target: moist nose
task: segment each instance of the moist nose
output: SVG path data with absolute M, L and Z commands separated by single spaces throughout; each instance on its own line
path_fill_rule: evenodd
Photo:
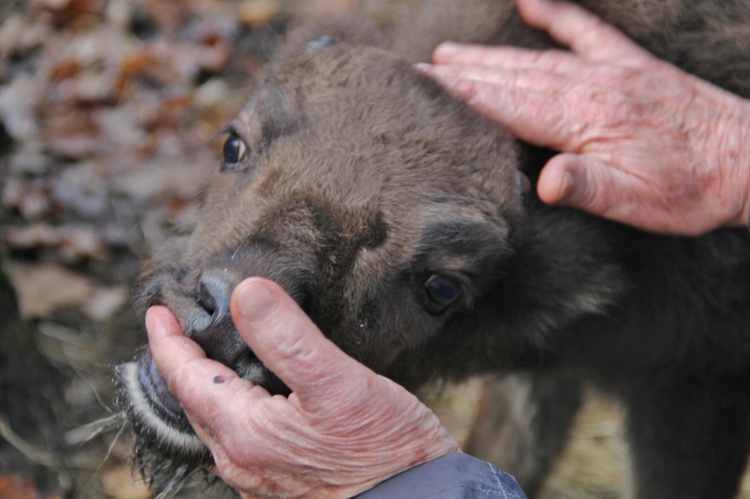
M 233 287 L 227 278 L 221 274 L 217 273 L 209 273 L 201 277 L 198 287 L 198 302 L 203 309 L 211 316 L 214 322 L 229 316 L 230 314 L 229 308 Z

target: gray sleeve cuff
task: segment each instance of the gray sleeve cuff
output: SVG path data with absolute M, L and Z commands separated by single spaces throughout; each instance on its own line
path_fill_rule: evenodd
M 498 498 L 511 499 L 527 499 L 513 477 L 488 463 L 463 453 L 454 453 L 437 459 L 408 470 L 381 483 L 372 489 L 358 496 L 357 499 L 460 499 Z

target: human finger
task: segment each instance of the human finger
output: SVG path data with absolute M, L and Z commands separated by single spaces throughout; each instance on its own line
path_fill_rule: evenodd
M 583 56 L 594 59 L 620 59 L 650 57 L 646 51 L 638 46 L 617 29 L 603 21 L 598 17 L 579 6 L 565 1 L 541 0 L 517 0 L 517 7 L 524 20 L 533 27 L 544 30 L 556 40 L 576 53 Z
M 194 426 L 202 426 L 217 418 L 213 409 L 225 407 L 242 391 L 243 397 L 256 398 L 270 396 L 262 387 L 255 387 L 249 382 L 241 378 L 230 368 L 220 363 L 207 358 L 200 346 L 185 336 L 173 314 L 166 307 L 158 306 L 149 309 L 146 314 L 146 324 L 149 340 L 150 350 L 159 371 L 166 381 L 170 391 L 178 398 Z
M 497 68 L 467 64 L 451 64 L 431 65 L 422 63 L 415 65 L 421 70 L 433 76 L 445 80 L 469 80 L 497 85 L 502 87 L 528 89 L 548 93 L 565 92 L 565 88 L 571 84 L 568 78 L 551 72 L 537 69 L 525 69 L 521 70 Z
M 199 345 L 186 337 L 176 319 L 169 309 L 163 306 L 154 306 L 147 310 L 145 319 L 149 342 L 149 348 L 154 359 L 160 369 L 160 373 L 168 380 L 167 373 L 173 373 L 181 369 L 184 365 L 197 360 L 206 358 L 205 352 L 201 349 Z
M 637 193 L 648 189 L 644 181 L 626 172 L 603 163 L 597 159 L 590 156 L 565 153 L 553 157 L 542 170 L 537 185 L 537 192 L 541 200 L 549 204 L 562 205 L 577 208 L 613 220 L 637 224 L 634 214 L 639 206 Z
M 590 68 L 590 64 L 583 59 L 566 51 L 553 49 L 543 50 L 535 50 L 509 46 L 492 46 L 472 44 L 462 44 L 451 42 L 443 42 L 434 49 L 433 56 L 433 62 L 437 65 L 445 65 L 456 64 L 501 69 L 527 69 L 542 70 L 565 74 L 578 74 Z
M 285 382 L 294 393 L 296 398 L 310 411 L 318 410 L 317 404 L 330 403 L 331 397 L 339 398 L 341 387 L 349 387 L 355 377 L 351 374 L 365 368 L 348 356 L 322 334 L 309 318 L 278 284 L 259 278 L 250 278 L 239 284 L 232 295 L 231 306 L 232 317 L 240 334 L 263 364 Z
M 448 91 L 465 100 L 467 104 L 494 121 L 502 125 L 518 138 L 536 145 L 558 149 L 566 149 L 572 140 L 572 131 L 563 126 L 567 119 L 564 104 L 561 97 L 557 92 L 551 93 L 467 79 L 456 79 L 440 76 L 438 72 L 426 71 L 442 83 Z

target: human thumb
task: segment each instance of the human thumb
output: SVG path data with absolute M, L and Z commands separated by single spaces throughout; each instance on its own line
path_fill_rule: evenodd
M 352 364 L 358 364 L 326 338 L 289 295 L 277 284 L 261 278 L 250 278 L 240 283 L 233 292 L 231 303 L 231 313 L 239 333 L 257 357 L 301 399 L 326 398 L 326 391 L 336 384 L 331 378 L 350 369 Z
M 602 164 L 598 161 L 585 156 L 565 153 L 553 157 L 545 166 L 540 175 L 537 186 L 537 192 L 540 199 L 547 204 L 568 206 L 584 210 L 596 215 L 607 216 L 616 200 L 612 186 L 615 180 L 611 178 L 613 174 L 607 166 Z

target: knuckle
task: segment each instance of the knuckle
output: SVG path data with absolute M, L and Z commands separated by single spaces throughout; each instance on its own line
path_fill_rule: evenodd
M 578 164 L 576 176 L 574 193 L 570 200 L 578 207 L 595 213 L 606 214 L 615 201 L 614 197 L 620 194 L 608 188 L 610 184 L 609 179 L 610 172 L 608 166 L 595 163 L 594 160 L 586 160 Z

